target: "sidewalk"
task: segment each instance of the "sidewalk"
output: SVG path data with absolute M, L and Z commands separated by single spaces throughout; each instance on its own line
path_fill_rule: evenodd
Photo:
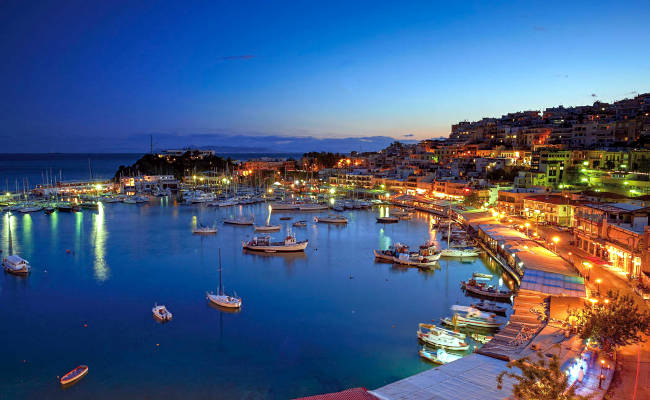
M 607 398 L 612 399 L 641 400 L 650 399 L 650 337 L 644 343 L 623 347 L 617 350 L 617 366 L 613 382 L 607 393 Z M 648 307 L 647 302 L 643 301 L 639 295 L 635 293 L 628 280 L 617 273 L 597 265 L 593 265 L 589 273 L 590 279 L 586 282 L 592 293 L 597 292 L 600 288 L 600 293 L 605 294 L 609 289 L 618 290 L 622 294 L 629 294 L 633 296 L 641 307 Z M 584 251 L 568 244 L 573 239 L 571 234 L 558 231 L 552 227 L 540 226 L 539 231 L 540 235 L 549 238 L 556 235 L 561 239 L 557 246 L 557 253 L 567 260 L 571 260 L 581 272 L 585 269 L 580 267 L 589 255 Z M 595 283 L 600 279 L 600 284 Z

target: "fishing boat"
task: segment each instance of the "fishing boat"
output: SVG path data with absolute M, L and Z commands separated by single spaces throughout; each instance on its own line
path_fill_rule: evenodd
M 254 226 L 254 231 L 259 232 L 268 232 L 279 231 L 281 230 L 281 226 L 279 225 L 270 225 L 266 224 L 268 225 L 256 226 Z
M 84 365 L 80 365 L 66 374 L 60 378 L 60 383 L 63 385 L 69 385 L 76 382 L 85 376 L 88 372 L 88 366 Z
M 208 301 L 216 305 L 227 308 L 233 309 L 237 309 L 241 307 L 242 303 L 242 299 L 236 296 L 237 295 L 232 296 L 225 294 L 222 283 L 222 277 L 221 254 L 221 249 L 219 249 L 219 286 L 217 294 L 210 292 L 206 292 L 206 297 Z
M 474 303 L 470 306 L 479 310 L 493 313 L 505 315 L 507 310 L 506 307 L 500 306 L 493 302 L 482 300 L 480 302 Z
M 421 350 L 419 351 L 419 355 L 423 358 L 434 363 L 439 364 L 445 364 L 454 361 L 459 359 L 463 357 L 460 355 L 448 353 L 443 349 L 441 348 L 434 352 L 430 351 L 423 346 Z
M 325 217 L 319 217 L 317 216 L 313 218 L 314 222 L 320 223 L 341 224 L 347 224 L 348 220 L 345 216 L 339 215 L 335 215 L 331 216 L 329 215 Z
M 452 350 L 463 351 L 468 349 L 469 345 L 464 340 L 464 336 L 460 337 L 458 333 L 441 328 L 434 325 L 421 323 L 418 327 L 418 338 L 428 344 L 435 346 Z
M 270 253 L 281 252 L 299 252 L 304 251 L 308 244 L 308 240 L 301 241 L 297 241 L 294 235 L 288 235 L 283 242 L 273 242 L 270 236 L 253 237 L 249 242 L 242 241 L 242 245 L 243 249 L 254 251 L 258 251 Z
M 420 267 L 427 267 L 435 265 L 438 261 L 440 257 L 440 253 L 431 253 L 427 251 L 427 255 L 423 255 L 422 252 L 411 252 L 407 246 L 400 243 L 396 243 L 387 250 L 374 250 L 374 254 L 376 259 L 397 264 Z
M 399 218 L 394 216 L 387 216 L 383 217 L 377 217 L 376 219 L 378 223 L 397 223 L 399 222 Z
M 301 221 L 297 221 L 292 224 L 292 226 L 297 227 L 305 227 L 307 226 L 306 221 L 302 220 Z
M 202 235 L 209 234 L 216 234 L 217 232 L 217 227 L 215 226 L 203 226 L 203 225 L 199 223 L 199 225 L 192 230 L 193 234 L 198 234 Z
M 482 279 L 489 280 L 493 279 L 493 275 L 485 273 L 475 272 L 471 276 L 475 279 Z
M 471 280 L 461 282 L 461 286 L 466 292 L 477 295 L 497 300 L 504 301 L 510 301 L 513 294 L 513 292 L 508 290 L 502 290 L 498 289 L 493 286 L 478 282 L 474 279 L 469 279 Z
M 163 305 L 158 305 L 156 303 L 152 309 L 152 312 L 155 319 L 161 322 L 166 322 L 171 320 L 172 318 L 172 313 L 168 311 L 166 307 Z
M 253 216 L 247 217 L 242 216 L 240 217 L 236 217 L 225 219 L 224 222 L 225 224 L 236 225 L 248 225 L 246 226 L 254 225 L 254 218 Z

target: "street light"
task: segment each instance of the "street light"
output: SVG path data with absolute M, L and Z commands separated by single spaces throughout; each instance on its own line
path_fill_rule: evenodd
M 600 286 L 601 280 L 599 277 L 598 279 L 596 279 L 597 286 L 597 290 L 599 297 L 600 295 Z
M 590 278 L 590 273 L 592 266 L 592 264 L 588 262 L 583 262 L 583 264 L 587 270 L 587 279 L 589 282 Z
M 555 247 L 555 251 L 557 254 L 557 245 L 560 240 L 561 239 L 557 236 L 554 236 L 552 239 L 553 243 L 554 241 Z
M 529 232 L 528 228 L 530 227 L 530 223 L 528 222 L 525 223 L 526 231 L 526 235 L 529 236 Z

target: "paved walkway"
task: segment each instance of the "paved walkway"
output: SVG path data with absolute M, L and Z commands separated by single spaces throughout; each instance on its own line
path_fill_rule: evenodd
M 642 400 L 650 399 L 650 337 L 643 343 L 624 347 L 619 349 L 617 353 L 617 372 L 607 396 L 611 399 L 619 399 Z M 643 301 L 633 290 L 628 281 L 616 272 L 600 266 L 594 265 L 589 274 L 588 284 L 591 290 L 605 293 L 610 289 L 619 290 L 621 294 L 630 294 L 634 296 L 638 304 L 647 308 L 649 303 Z M 560 239 L 557 248 L 557 252 L 566 259 L 574 262 L 579 268 L 586 259 L 591 255 L 569 244 L 573 239 L 572 234 L 560 231 L 550 226 L 538 226 L 538 232 L 542 237 L 549 238 L 557 235 Z M 600 284 L 595 283 L 600 278 Z

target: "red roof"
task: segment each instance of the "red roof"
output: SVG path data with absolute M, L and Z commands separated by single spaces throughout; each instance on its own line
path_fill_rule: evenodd
M 378 398 L 372 395 L 364 388 L 351 388 L 343 391 L 300 398 L 295 400 L 377 400 Z

